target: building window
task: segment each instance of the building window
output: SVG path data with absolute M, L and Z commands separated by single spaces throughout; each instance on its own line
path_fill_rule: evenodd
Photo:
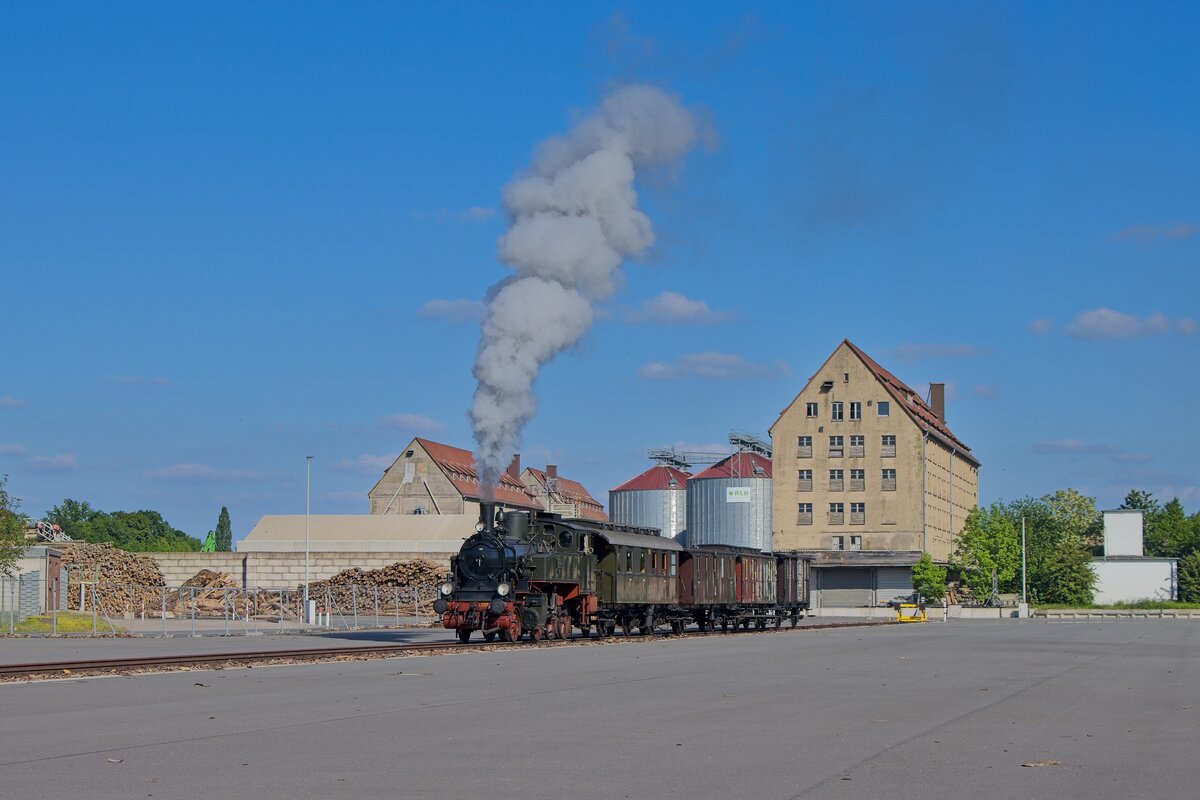
M 798 491 L 813 491 L 813 475 L 812 470 L 807 469 L 798 470 Z
M 843 457 L 844 453 L 843 441 L 843 437 L 839 435 L 840 436 L 829 436 L 829 457 Z
M 896 491 L 896 469 L 882 469 L 881 474 L 881 489 L 884 491 Z
M 836 550 L 844 550 L 844 536 L 831 536 L 831 549 Z
M 896 457 L 896 435 L 882 435 L 881 440 L 881 457 Z
M 865 436 L 861 435 L 852 435 L 850 438 L 850 457 L 864 457 L 865 453 Z
M 840 525 L 844 524 L 844 503 L 829 503 L 829 525 Z
M 850 421 L 862 420 L 862 406 L 861 402 L 850 402 Z
M 808 402 L 806 405 L 806 418 L 817 418 L 818 414 L 818 403 L 814 402 Z
M 876 405 L 878 416 L 883 417 L 889 416 L 890 412 L 890 403 L 887 401 L 879 401 Z
M 855 525 L 860 525 L 865 524 L 865 502 L 850 503 L 850 524 Z
M 797 456 L 800 458 L 812 458 L 812 436 L 798 436 L 798 449 Z
M 865 491 L 865 469 L 850 469 L 850 483 L 849 487 L 850 491 Z
M 831 421 L 843 421 L 843 403 L 840 401 L 831 402 Z
M 850 539 L 849 550 L 862 550 L 862 539 L 861 535 L 854 535 L 849 537 Z
M 798 503 L 798 515 L 797 524 L 802 525 L 813 525 L 813 507 L 811 503 Z
M 829 491 L 843 491 L 844 487 L 844 477 L 842 469 L 831 469 L 829 472 Z

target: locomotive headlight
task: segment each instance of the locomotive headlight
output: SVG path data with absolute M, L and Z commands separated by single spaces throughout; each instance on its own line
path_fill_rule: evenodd
M 455 585 L 451 582 L 447 581 L 440 586 L 440 591 L 442 595 L 448 595 L 452 594 Z
M 496 590 L 498 594 L 502 597 L 506 596 L 511 592 L 511 587 L 509 583 L 505 582 L 500 582 L 497 586 Z
M 482 532 L 485 530 L 485 526 L 483 522 L 477 522 L 475 528 L 476 532 Z

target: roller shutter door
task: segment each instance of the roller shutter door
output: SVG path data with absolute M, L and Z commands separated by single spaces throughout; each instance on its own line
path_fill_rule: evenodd
M 909 598 L 913 591 L 911 572 L 911 568 L 905 567 L 878 567 L 876 581 L 876 597 L 877 603 L 888 603 L 897 598 Z
M 836 567 L 813 570 L 820 575 L 821 585 L 821 605 L 827 607 L 834 606 L 853 607 L 873 605 L 873 570 L 869 568 L 846 568 Z

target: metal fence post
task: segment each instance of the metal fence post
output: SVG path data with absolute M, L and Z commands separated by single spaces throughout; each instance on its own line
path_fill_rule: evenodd
M 52 636 L 58 636 L 58 627 L 57 620 L 58 610 L 61 588 L 60 578 L 56 576 L 53 580 L 53 595 L 54 601 L 51 613 L 52 619 Z
M 8 603 L 9 607 L 9 634 L 12 635 L 15 631 L 15 614 L 13 606 L 12 589 L 13 591 L 13 580 L 10 578 L 6 578 L 5 582 L 9 591 L 9 599 Z
M 258 633 L 258 609 L 257 604 L 258 588 L 256 587 L 252 590 L 253 594 L 251 599 L 252 601 L 252 608 L 254 623 L 254 632 Z
M 92 635 L 93 637 L 97 635 L 97 598 L 96 594 L 97 584 L 92 582 L 91 587 L 92 613 Z
M 374 621 L 372 627 L 376 628 L 380 627 L 379 616 L 379 588 L 377 584 L 374 587 Z
M 279 591 L 280 598 L 279 601 L 279 615 L 280 629 L 284 629 L 284 620 L 286 608 L 284 589 Z
M 327 620 L 328 620 L 327 625 L 332 627 L 331 616 L 331 609 L 332 605 L 331 598 L 331 591 L 329 586 L 327 584 L 326 593 L 326 608 L 325 608 Z
M 166 599 L 166 586 L 164 585 L 161 589 L 161 609 L 162 631 L 162 635 L 165 639 L 167 635 Z
M 223 605 L 224 627 L 224 635 L 229 636 L 229 597 L 228 588 L 223 591 Z
M 195 589 L 193 586 L 190 590 L 190 602 L 191 634 L 192 638 L 196 636 L 195 623 Z
M 358 629 L 357 599 L 357 584 L 351 584 L 352 594 L 353 629 Z
M 395 623 L 398 628 L 400 624 L 400 587 L 394 587 L 394 605 Z

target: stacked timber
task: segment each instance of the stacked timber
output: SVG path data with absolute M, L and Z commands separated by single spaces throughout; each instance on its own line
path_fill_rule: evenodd
M 400 602 L 409 603 L 414 593 L 420 595 L 431 594 L 443 571 L 432 562 L 425 560 L 415 560 L 393 563 L 374 570 L 363 570 L 357 567 L 344 570 L 326 579 L 309 582 L 309 595 L 323 605 L 327 599 L 333 608 L 348 608 L 356 602 L 361 606 L 374 603 L 377 596 L 382 605 L 391 605 L 401 598 Z
M 80 610 L 80 583 L 84 586 L 83 594 L 87 607 L 91 608 L 92 587 L 94 581 L 97 606 L 106 613 L 115 614 L 147 604 L 155 607 L 160 601 L 164 579 L 156 561 L 147 556 L 118 549 L 110 543 L 95 544 L 79 542 L 55 543 L 55 548 L 62 553 L 62 564 L 70 569 L 70 585 L 67 589 L 68 607 L 73 610 Z

